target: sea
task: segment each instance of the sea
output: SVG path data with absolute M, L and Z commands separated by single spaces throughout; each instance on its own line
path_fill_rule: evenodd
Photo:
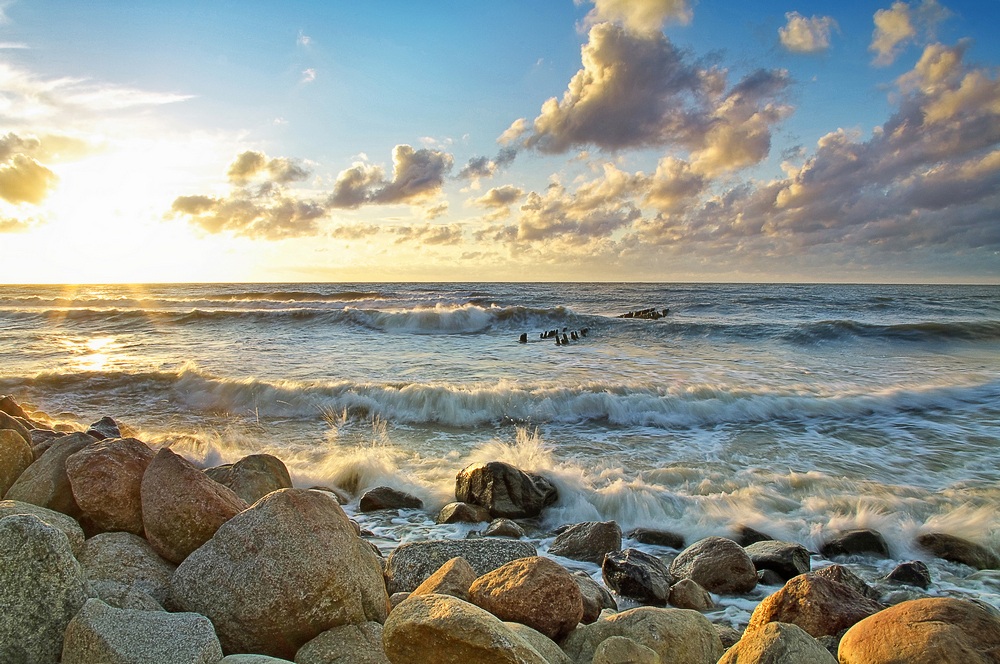
M 61 423 L 82 426 L 111 415 L 152 446 L 168 445 L 201 467 L 229 463 L 251 453 L 273 453 L 286 463 L 296 486 L 339 486 L 357 494 L 383 484 L 420 496 L 426 509 L 358 515 L 355 502 L 346 507 L 386 553 L 403 541 L 474 536 L 483 525 L 435 525 L 436 511 L 454 498 L 456 473 L 473 462 L 501 460 L 551 479 L 559 491 L 559 500 L 528 526 L 528 536 L 545 554 L 558 525 L 615 519 L 625 531 L 646 526 L 682 534 L 689 543 L 710 535 L 732 536 L 744 525 L 813 550 L 844 529 L 875 528 L 887 539 L 890 560 L 852 559 L 855 571 L 875 583 L 901 561 L 925 560 L 934 581 L 928 593 L 972 598 L 1000 608 L 1000 571 L 981 571 L 936 559 L 914 545 L 916 535 L 933 531 L 961 536 L 1000 552 L 1000 286 L 606 283 L 297 283 L 243 284 L 0 286 L 0 391 Z M 761 586 L 748 596 L 720 597 L 710 619 L 740 627 L 772 588 Z M 676 551 L 626 540 L 628 545 L 669 559 Z M 621 315 L 650 308 L 665 316 L 651 319 Z M 600 579 L 597 566 L 560 560 Z M 814 567 L 830 564 L 816 554 Z

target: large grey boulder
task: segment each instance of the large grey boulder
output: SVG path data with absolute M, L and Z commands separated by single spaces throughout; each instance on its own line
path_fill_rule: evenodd
M 190 555 L 173 574 L 170 598 L 179 609 L 201 613 L 212 620 L 226 653 L 256 653 L 291 659 L 300 646 L 327 630 L 340 625 L 385 621 L 389 602 L 377 556 L 368 543 L 360 539 L 337 501 L 325 493 L 301 489 L 282 489 L 269 494 L 222 526 L 210 540 Z
M 27 502 L 61 512 L 75 518 L 80 517 L 81 511 L 73 495 L 66 468 L 66 459 L 95 441 L 93 437 L 83 433 L 76 433 L 59 438 L 33 463 L 23 472 L 5 494 L 5 498 Z
M 460 471 L 456 479 L 456 500 L 486 507 L 490 511 L 491 517 L 526 518 L 537 516 L 543 508 L 555 502 L 558 498 L 557 490 L 551 482 L 542 476 L 528 473 L 503 462 L 494 461 L 487 463 L 478 463 L 468 466 Z
M 811 570 L 810 554 L 806 548 L 794 542 L 771 540 L 758 542 L 745 547 L 746 551 L 758 572 L 765 570 L 770 570 L 778 574 L 783 582 Z
M 101 533 L 87 540 L 79 559 L 89 580 L 93 582 L 115 582 L 148 594 L 161 605 L 167 602 L 170 589 L 170 582 L 176 566 L 158 555 L 145 539 L 126 532 Z
M 268 454 L 255 454 L 244 457 L 235 463 L 208 469 L 204 472 L 214 480 L 230 488 L 249 505 L 273 491 L 293 486 L 287 467 L 279 458 Z
M 682 551 L 672 562 L 669 569 L 674 578 L 689 578 L 710 592 L 721 594 L 739 594 L 749 592 L 755 588 L 758 580 L 756 570 L 747 552 L 737 542 L 721 537 L 708 537 L 694 543 Z
M 13 500 L 0 501 L 0 518 L 20 514 L 28 514 L 38 517 L 41 521 L 62 531 L 67 537 L 74 555 L 78 556 L 84 548 L 85 536 L 82 528 L 76 520 L 65 514 L 29 503 Z
M 621 551 L 622 539 L 622 530 L 614 520 L 605 522 L 585 522 L 573 524 L 558 534 L 549 548 L 549 554 L 576 560 L 601 564 L 607 554 L 614 554 Z
M 482 538 L 469 540 L 436 540 L 405 543 L 397 547 L 389 556 L 386 562 L 385 575 L 389 593 L 410 592 L 414 590 L 452 558 L 460 557 L 466 560 L 478 576 L 494 570 L 511 561 L 537 555 L 535 547 L 526 542 L 492 538 Z
M 17 432 L 11 429 L 0 429 L 0 499 L 27 468 L 33 463 L 34 458 L 30 444 Z
M 62 664 L 148 664 L 154 662 L 158 664 L 217 664 L 222 657 L 222 649 L 211 622 L 203 616 L 191 613 L 173 613 L 115 608 L 97 599 L 90 599 L 68 625 L 65 636 Z
M 74 557 L 67 538 L 63 532 L 45 523 L 34 515 L 21 514 L 0 518 L 0 551 L 2 555 L 0 572 L 0 662 L 43 664 L 59 662 L 63 644 L 63 635 L 69 622 L 85 603 L 91 593 L 82 569 Z

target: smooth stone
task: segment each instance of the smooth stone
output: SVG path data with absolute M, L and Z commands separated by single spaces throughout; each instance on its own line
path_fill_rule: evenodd
M 618 553 L 605 555 L 602 566 L 602 574 L 605 584 L 612 590 L 621 596 L 630 598 L 644 604 L 665 605 L 670 591 L 670 587 L 674 580 L 666 564 L 653 555 L 634 549 L 627 549 Z
M 495 538 L 481 538 L 470 540 L 437 540 L 410 542 L 399 545 L 389 556 L 386 562 L 385 576 L 389 594 L 412 591 L 452 558 L 459 557 L 465 559 L 479 576 L 495 569 L 510 561 L 537 555 L 536 549 L 531 543 Z
M 255 502 L 272 491 L 293 486 L 287 467 L 279 458 L 269 454 L 255 454 L 244 457 L 235 463 L 204 470 L 212 479 L 228 487 L 250 506 Z
M 837 664 L 837 659 L 831 654 L 815 639 L 797 625 L 777 622 L 771 622 L 754 631 L 749 631 L 719 660 L 718 664 Z
M 829 559 L 840 556 L 863 555 L 869 555 L 881 558 L 890 558 L 888 546 L 883 536 L 875 530 L 867 529 L 857 529 L 838 534 L 836 537 L 824 543 L 820 549 L 821 554 Z
M 517 622 L 504 622 L 505 626 L 512 632 L 523 640 L 542 656 L 548 664 L 574 664 L 555 642 L 543 634 L 528 626 Z
M 558 499 L 558 492 L 552 483 L 544 477 L 526 472 L 500 461 L 472 464 L 461 470 L 456 477 L 456 500 L 486 507 L 493 517 L 520 518 L 529 518 L 538 516 L 543 508 L 552 504 Z
M 774 571 L 785 581 L 799 575 L 810 571 L 811 567 L 810 554 L 806 548 L 796 543 L 772 540 L 758 542 L 744 547 L 755 567 L 758 572 L 766 569 Z
M 652 545 L 662 546 L 678 550 L 684 549 L 685 544 L 685 540 L 682 535 L 670 531 L 666 531 L 647 528 L 636 528 L 628 533 L 627 537 L 635 540 L 640 543 Z
M 772 570 L 768 569 L 758 570 L 758 584 L 766 586 L 781 586 L 787 581 L 783 576 Z
M 715 604 L 711 597 L 710 593 L 694 581 L 690 579 L 681 579 L 671 587 L 666 601 L 672 606 L 683 609 L 689 609 L 699 611 L 707 611 L 714 608 Z
M 591 578 L 586 572 L 579 570 L 573 572 L 574 579 L 580 588 L 583 599 L 584 613 L 580 621 L 586 625 L 596 621 L 604 609 L 618 610 L 618 605 L 612 594 L 604 587 Z
M 477 578 L 469 589 L 469 597 L 471 602 L 505 621 L 522 623 L 540 632 L 554 641 L 559 641 L 575 628 L 583 616 L 583 600 L 580 588 L 570 572 L 551 559 L 537 556 L 513 561 Z
M 282 658 L 278 658 L 265 655 L 253 654 L 234 654 L 225 656 L 218 664 L 294 664 L 294 662 Z M 348 661 L 342 664 L 350 664 Z
M 452 502 L 444 506 L 439 513 L 435 523 L 441 524 L 490 522 L 490 516 L 489 511 L 484 507 L 462 502 Z
M 94 442 L 66 458 L 66 471 L 74 497 L 81 511 L 81 522 L 90 534 L 112 531 L 123 531 L 141 535 L 144 531 L 141 497 L 141 485 L 143 476 L 155 453 L 143 442 L 133 438 L 115 438 Z
M 469 589 L 478 576 L 466 560 L 456 557 L 448 561 L 410 593 L 415 595 L 436 593 L 453 596 L 469 602 Z
M 302 646 L 295 655 L 295 664 L 391 664 L 385 654 L 382 637 L 383 627 L 379 622 L 366 622 L 356 625 L 345 625 L 332 628 L 322 633 Z
M 213 537 L 184 560 L 171 579 L 171 599 L 178 608 L 203 614 L 211 620 L 227 653 L 249 652 L 287 658 L 293 657 L 298 648 L 328 629 L 345 624 L 384 621 L 389 606 L 379 560 L 369 544 L 358 537 L 338 502 L 327 494 L 305 489 L 283 489 L 270 493 L 220 527 Z
M 741 546 L 746 547 L 758 542 L 765 541 L 770 541 L 774 539 L 773 537 L 746 525 L 742 525 L 737 528 L 736 533 L 733 539 Z
M 32 440 L 31 429 L 19 420 L 17 416 L 13 416 L 3 411 L 0 411 L 0 430 L 12 430 L 19 434 L 21 438 L 30 444 Z
M 401 491 L 385 486 L 379 486 L 364 493 L 359 502 L 359 512 L 369 512 L 388 509 L 419 509 L 423 507 L 423 501 L 416 497 Z
M 483 533 L 483 537 L 506 537 L 519 539 L 525 536 L 525 532 L 522 527 L 511 519 L 503 518 L 496 518 L 491 521 Z
M 153 662 L 160 664 L 217 664 L 224 654 L 211 622 L 206 617 L 192 613 L 174 613 L 121 609 L 110 606 L 98 599 L 90 599 L 68 625 L 63 648 L 62 664 L 145 664 Z
M 605 522 L 584 522 L 574 524 L 563 530 L 553 541 L 549 548 L 549 555 L 564 557 L 575 560 L 601 564 L 607 554 L 612 554 L 621 551 L 622 539 L 622 530 L 614 520 Z
M 18 478 L 34 462 L 34 457 L 30 444 L 18 433 L 11 429 L 0 429 L 0 497 L 1 499 Z
M 814 637 L 836 634 L 840 631 L 881 610 L 882 606 L 864 596 L 851 587 L 814 573 L 808 573 L 790 579 L 781 589 L 764 599 L 756 608 L 751 616 L 747 630 L 757 629 L 771 622 L 783 622 L 797 625 Z
M 87 540 L 79 559 L 89 581 L 112 581 L 141 591 L 148 594 L 162 606 L 168 602 L 171 579 L 176 568 L 174 564 L 160 557 L 146 540 L 133 534 L 124 532 L 110 532 L 97 535 Z
M 892 570 L 885 578 L 885 580 L 919 587 L 925 589 L 929 587 L 931 583 L 930 571 L 924 563 L 920 561 L 903 562 Z
M 849 568 L 839 564 L 835 564 L 817 570 L 810 573 L 818 576 L 823 577 L 835 582 L 842 583 L 850 587 L 867 598 L 876 602 L 880 601 L 880 593 L 868 584 Z
M 2 500 L 0 504 L 0 518 L 20 514 L 27 514 L 35 516 L 45 523 L 63 532 L 67 537 L 74 556 L 79 556 L 85 546 L 85 533 L 77 521 L 63 513 L 29 503 L 13 500 Z
M 953 562 L 967 565 L 978 570 L 991 569 L 1000 569 L 1000 557 L 985 547 L 965 539 L 955 536 L 942 533 L 928 533 L 919 536 L 916 540 L 918 545 L 927 550 L 939 558 Z
M 611 636 L 600 643 L 595 650 L 592 664 L 662 664 L 662 660 L 655 651 L 634 641 L 630 638 L 619 636 Z
M 75 518 L 81 515 L 80 509 L 74 497 L 66 469 L 66 459 L 96 440 L 92 437 L 80 432 L 56 439 L 51 446 L 33 463 L 23 472 L 5 494 L 5 498 L 34 504 L 54 510 Z
M 0 646 L 0 662 L 50 664 L 59 661 L 63 647 L 63 634 L 71 620 L 83 606 L 92 592 L 63 532 L 30 514 L 17 514 L 0 519 L 0 549 L 3 553 L 3 563 L 0 567 Z
M 88 427 L 86 433 L 99 440 L 118 438 L 123 436 L 121 428 L 118 422 L 110 416 L 105 416 Z
M 685 549 L 674 559 L 669 568 L 672 575 L 677 579 L 690 578 L 711 593 L 724 594 L 741 594 L 751 592 L 757 585 L 756 569 L 745 549 L 732 540 L 720 537 L 707 537 L 696 542 Z

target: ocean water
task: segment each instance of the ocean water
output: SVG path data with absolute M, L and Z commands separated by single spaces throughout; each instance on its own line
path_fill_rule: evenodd
M 529 531 L 544 552 L 555 526 L 585 520 L 617 520 L 625 530 L 645 526 L 677 531 L 690 542 L 707 535 L 731 535 L 742 524 L 815 549 L 839 530 L 868 526 L 884 533 L 893 555 L 890 561 L 856 561 L 862 574 L 872 581 L 903 560 L 924 559 L 936 581 L 931 593 L 970 596 L 1000 607 L 1000 572 L 979 572 L 931 558 L 912 544 L 918 533 L 941 530 L 1000 550 L 1000 286 L 624 284 L 368 284 L 0 286 L 0 391 L 63 422 L 85 425 L 107 414 L 132 427 L 151 445 L 167 444 L 203 466 L 235 461 L 248 453 L 271 452 L 286 461 L 296 486 L 341 485 L 357 491 L 386 483 L 422 497 L 429 510 L 358 517 L 387 552 L 402 540 L 466 536 L 472 526 L 434 526 L 433 512 L 454 498 L 454 475 L 470 462 L 501 459 L 551 478 L 561 497 Z M 723 598 L 712 618 L 739 626 L 769 587 L 745 598 Z M 544 330 L 589 331 L 564 347 L 539 337 Z M 648 307 L 670 311 L 660 320 L 618 318 L 621 313 Z M 562 560 L 596 575 L 597 568 Z M 671 551 L 638 545 L 662 556 Z

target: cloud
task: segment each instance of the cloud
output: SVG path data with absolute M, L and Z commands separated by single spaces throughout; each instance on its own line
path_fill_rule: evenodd
M 524 191 L 512 185 L 506 185 L 491 189 L 484 195 L 474 200 L 473 203 L 479 206 L 492 209 L 497 208 L 508 208 L 523 197 Z
M 638 34 L 608 23 L 594 25 L 582 50 L 583 68 L 575 74 L 561 100 L 548 99 L 529 128 L 527 120 L 518 120 L 500 137 L 501 142 L 517 142 L 523 147 L 554 155 L 590 145 L 611 151 L 632 148 L 670 147 L 689 150 L 707 172 L 744 167 L 765 157 L 770 143 L 771 127 L 792 111 L 779 103 L 789 82 L 786 71 L 756 71 L 726 92 L 726 71 L 705 69 L 692 62 L 661 33 Z
M 40 223 L 36 220 L 30 219 L 4 218 L 0 217 L 0 234 L 8 234 L 25 233 L 35 228 Z
M 898 1 L 893 3 L 890 9 L 879 9 L 873 17 L 875 28 L 869 49 L 876 54 L 873 63 L 877 66 L 886 66 L 892 64 L 905 46 L 912 42 L 932 40 L 936 26 L 950 16 L 951 12 L 942 6 L 935 0 L 922 0 L 919 5 Z
M 0 166 L 0 198 L 12 204 L 28 203 L 34 205 L 40 204 L 58 181 L 57 176 L 50 170 L 30 157 L 23 154 L 14 154 Z
M 402 226 L 394 228 L 390 231 L 397 235 L 396 243 L 414 243 L 433 246 L 458 245 L 464 241 L 464 234 L 460 226 L 454 224 L 448 225 L 425 224 L 417 226 Z
M 303 30 L 299 30 L 298 36 L 296 41 L 297 45 L 303 47 L 307 47 L 311 46 L 312 42 L 311 36 L 306 35 Z
M 621 24 L 634 32 L 651 32 L 661 30 L 664 24 L 669 21 L 687 25 L 694 15 L 689 0 L 593 0 L 594 8 L 587 16 L 587 24 L 593 24 L 606 21 Z M 582 0 L 576 0 L 578 5 Z
M 387 179 L 381 167 L 360 162 L 339 174 L 327 204 L 335 208 L 356 208 L 366 204 L 417 204 L 425 202 L 440 193 L 446 176 L 453 166 L 453 157 L 448 153 L 427 149 L 416 150 L 408 145 L 397 145 L 393 152 L 393 171 L 391 179 Z
M 827 50 L 830 45 L 831 30 L 838 28 L 838 24 L 833 18 L 826 16 L 813 16 L 808 18 L 794 11 L 785 14 L 787 22 L 779 31 L 780 42 L 787 50 L 798 53 L 815 53 Z
M 301 74 L 301 83 L 306 84 L 311 83 L 315 81 L 317 77 L 317 73 L 316 69 L 312 68 L 308 68 L 303 70 Z
M 429 221 L 442 217 L 449 211 L 449 203 L 446 201 L 436 205 L 432 206 L 425 209 L 422 214 L 423 218 Z
M 306 179 L 310 173 L 296 161 L 285 158 L 268 159 L 263 153 L 252 151 L 246 151 L 237 156 L 228 169 L 227 174 L 229 181 L 238 184 L 245 184 L 262 175 L 266 175 L 269 180 L 276 183 L 285 184 Z
M 490 178 L 500 171 L 506 168 L 515 160 L 517 153 L 516 149 L 508 147 L 500 150 L 498 154 L 494 157 L 473 157 L 469 161 L 456 176 L 459 179 L 463 179 L 476 180 L 482 178 Z

